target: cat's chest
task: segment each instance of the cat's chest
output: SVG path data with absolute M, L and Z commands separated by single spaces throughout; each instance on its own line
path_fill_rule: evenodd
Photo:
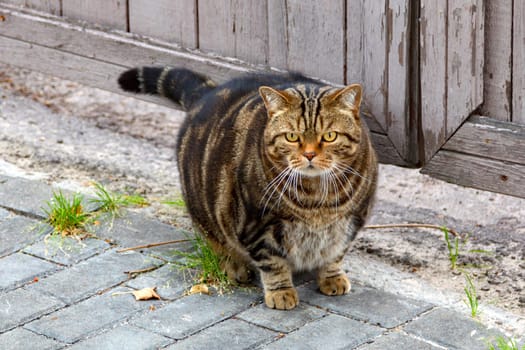
M 297 222 L 289 223 L 284 226 L 285 233 L 284 238 L 283 247 L 286 252 L 287 259 L 295 271 L 310 270 L 318 268 L 332 261 L 347 249 L 347 236 L 348 220 L 340 220 L 342 221 L 320 228 L 316 228 L 302 222 Z

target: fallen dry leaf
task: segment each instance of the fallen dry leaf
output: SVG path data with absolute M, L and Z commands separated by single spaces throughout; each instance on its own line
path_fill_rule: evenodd
M 199 293 L 201 294 L 205 294 L 209 295 L 210 293 L 208 286 L 205 284 L 198 284 L 192 286 L 188 294 L 190 295 Z
M 144 288 L 140 290 L 134 291 L 132 293 L 135 297 L 136 300 L 145 300 L 156 299 L 160 299 L 160 296 L 155 292 L 156 287 L 152 287 L 154 288 Z

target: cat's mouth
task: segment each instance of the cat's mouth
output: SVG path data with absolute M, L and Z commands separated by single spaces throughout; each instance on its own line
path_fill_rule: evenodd
M 324 169 L 323 169 L 316 166 L 311 163 L 300 169 L 299 170 L 300 173 L 305 176 L 311 177 L 315 177 L 320 176 L 328 170 Z

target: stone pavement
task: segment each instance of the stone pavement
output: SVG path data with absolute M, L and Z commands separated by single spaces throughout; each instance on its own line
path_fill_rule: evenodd
M 317 292 L 315 283 L 306 278 L 297 285 L 302 304 L 293 311 L 268 310 L 262 303 L 262 291 L 256 287 L 235 289 L 232 293 L 205 295 L 186 295 L 192 281 L 174 265 L 178 257 L 172 250 L 189 249 L 183 246 L 167 246 L 119 253 L 118 248 L 184 238 L 184 231 L 132 212 L 111 222 L 104 221 L 94 228 L 96 237 L 79 241 L 71 238 L 59 239 L 47 236 L 51 229 L 42 223 L 43 216 L 42 205 L 51 198 L 53 189 L 44 182 L 0 175 L 0 349 L 286 349 L 487 349 L 485 340 L 499 333 L 455 311 L 422 299 L 410 298 L 371 286 L 349 274 L 354 283 L 351 294 L 341 297 L 328 297 Z M 161 300 L 136 301 L 128 291 L 157 286 Z

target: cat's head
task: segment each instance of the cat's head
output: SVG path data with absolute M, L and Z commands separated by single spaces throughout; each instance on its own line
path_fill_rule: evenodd
M 360 85 L 354 84 L 344 88 L 322 87 L 301 85 L 283 90 L 279 90 L 264 86 L 259 89 L 260 94 L 265 104 L 268 116 L 268 121 L 265 131 L 265 142 L 266 152 L 273 163 L 279 167 L 293 169 L 308 177 L 314 177 L 330 171 L 336 172 L 350 165 L 358 152 L 362 135 L 361 122 L 359 116 L 359 110 L 361 102 L 362 90 Z

